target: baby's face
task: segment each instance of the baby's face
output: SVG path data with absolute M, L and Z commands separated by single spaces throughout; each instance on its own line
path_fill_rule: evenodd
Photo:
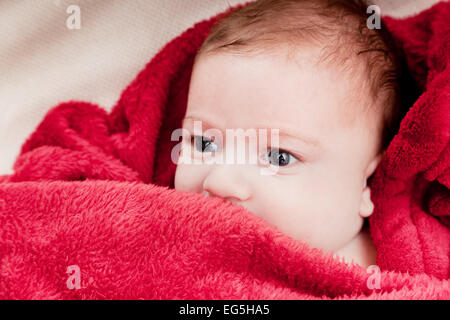
M 282 55 L 259 55 L 250 57 L 221 53 L 201 57 L 196 64 L 191 81 L 186 118 L 182 126 L 194 137 L 194 120 L 201 121 L 203 131 L 212 128 L 222 131 L 223 143 L 202 144 L 201 139 L 194 139 L 192 146 L 190 140 L 183 138 L 183 148 L 191 145 L 193 157 L 220 157 L 231 148 L 226 143 L 226 129 L 266 129 L 270 138 L 270 129 L 279 129 L 278 145 L 270 145 L 271 139 L 263 146 L 259 140 L 257 149 L 259 160 L 265 157 L 277 169 L 271 174 L 262 174 L 261 167 L 268 163 L 204 163 L 178 163 L 175 180 L 175 188 L 184 191 L 204 194 L 225 199 L 244 207 L 295 239 L 305 241 L 314 247 L 333 252 L 343 247 L 359 233 L 363 223 L 363 218 L 370 215 L 373 209 L 366 181 L 378 164 L 377 147 L 379 142 L 376 115 L 355 98 L 356 85 L 342 72 L 314 65 L 313 52 L 288 60 Z M 180 160 L 192 155 L 182 152 Z M 234 152 L 252 152 L 247 149 Z

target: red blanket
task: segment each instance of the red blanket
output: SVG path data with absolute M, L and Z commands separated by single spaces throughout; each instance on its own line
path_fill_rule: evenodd
M 186 107 L 187 92 L 194 55 L 217 17 L 198 23 L 165 46 L 124 91 L 110 115 L 94 104 L 73 101 L 61 104 L 52 109 L 24 145 L 14 167 L 14 174 L 0 177 L 0 299 L 108 299 L 112 298 L 145 299 L 346 299 L 450 299 L 450 146 L 450 3 L 442 3 L 404 21 L 385 17 L 384 21 L 402 49 L 411 75 L 420 91 L 420 96 L 411 107 L 371 182 L 372 192 L 376 208 L 370 219 L 370 230 L 377 252 L 377 267 L 366 270 L 359 266 L 347 264 L 282 234 L 262 220 L 240 207 L 221 200 L 173 190 L 175 167 L 169 155 L 178 141 L 170 141 L 171 132 L 180 126 Z

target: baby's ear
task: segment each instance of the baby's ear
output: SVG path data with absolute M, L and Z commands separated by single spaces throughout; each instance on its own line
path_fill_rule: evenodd
M 366 186 L 363 191 L 361 197 L 361 202 L 360 207 L 359 214 L 362 218 L 366 218 L 370 216 L 373 212 L 374 208 L 374 205 L 371 199 L 370 190 L 371 189 L 367 186 Z
M 373 158 L 367 167 L 365 174 L 365 183 L 363 191 L 361 197 L 360 216 L 364 218 L 369 217 L 372 213 L 374 209 L 374 205 L 371 199 L 370 189 L 367 185 L 367 181 L 374 172 L 384 155 L 384 151 Z

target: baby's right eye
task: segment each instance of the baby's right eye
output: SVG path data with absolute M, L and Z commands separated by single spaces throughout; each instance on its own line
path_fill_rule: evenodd
M 201 136 L 193 136 L 191 139 L 191 143 L 194 144 L 195 149 L 200 152 L 216 152 L 218 148 L 216 144 L 211 140 L 205 137 Z

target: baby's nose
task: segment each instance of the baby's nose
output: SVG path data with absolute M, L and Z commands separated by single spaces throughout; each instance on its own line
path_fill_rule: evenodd
M 209 172 L 203 182 L 203 194 L 210 196 L 219 197 L 234 203 L 244 201 L 250 199 L 250 189 L 248 184 L 243 176 L 240 172 L 244 168 L 239 168 L 235 165 L 215 165 Z

